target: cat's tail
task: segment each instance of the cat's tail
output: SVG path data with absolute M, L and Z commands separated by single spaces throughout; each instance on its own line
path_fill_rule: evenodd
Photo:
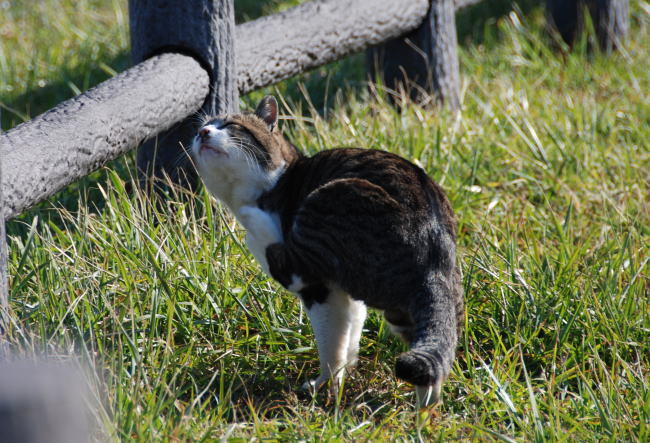
M 460 323 L 464 317 L 462 293 L 458 271 L 454 268 L 450 274 L 436 273 L 430 279 L 428 287 L 423 297 L 410 308 L 410 313 L 414 323 L 413 333 L 409 351 L 401 354 L 397 359 L 396 366 L 396 377 L 415 385 L 418 393 L 418 399 L 421 407 L 438 402 L 442 385 L 451 371 L 456 349 L 460 327 Z

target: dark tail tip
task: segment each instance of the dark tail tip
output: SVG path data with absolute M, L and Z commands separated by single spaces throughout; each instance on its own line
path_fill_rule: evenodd
M 424 353 L 411 350 L 398 356 L 396 364 L 396 376 L 401 379 L 417 386 L 433 385 L 437 383 L 441 375 L 442 361 L 438 352 L 428 353 Z

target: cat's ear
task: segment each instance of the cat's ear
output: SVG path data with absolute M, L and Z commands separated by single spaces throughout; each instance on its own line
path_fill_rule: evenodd
M 266 123 L 270 131 L 272 131 L 276 128 L 278 119 L 278 104 L 274 96 L 269 95 L 263 98 L 258 105 L 256 109 L 255 114 Z

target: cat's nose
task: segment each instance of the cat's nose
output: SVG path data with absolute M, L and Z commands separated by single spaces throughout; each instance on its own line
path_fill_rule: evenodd
M 210 126 L 205 126 L 199 130 L 198 134 L 201 141 L 206 141 L 207 138 L 214 132 L 214 128 Z

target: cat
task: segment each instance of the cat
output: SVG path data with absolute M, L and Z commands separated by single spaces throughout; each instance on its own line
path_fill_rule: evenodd
M 331 392 L 337 392 L 344 368 L 355 366 L 367 307 L 381 310 L 390 328 L 410 346 L 410 350 L 398 356 L 395 371 L 397 377 L 415 385 L 418 403 L 421 408 L 439 402 L 442 384 L 450 373 L 464 315 L 463 298 L 455 254 L 456 224 L 451 206 L 444 192 L 421 168 L 394 154 L 374 149 L 345 148 L 326 150 L 307 158 L 278 130 L 278 105 L 274 97 L 266 96 L 254 111 L 209 119 L 199 130 L 191 145 L 191 154 L 198 172 L 208 190 L 228 207 L 247 231 L 246 243 L 263 270 L 302 300 L 312 324 L 320 359 L 320 376 L 302 386 L 314 391 L 329 381 Z

